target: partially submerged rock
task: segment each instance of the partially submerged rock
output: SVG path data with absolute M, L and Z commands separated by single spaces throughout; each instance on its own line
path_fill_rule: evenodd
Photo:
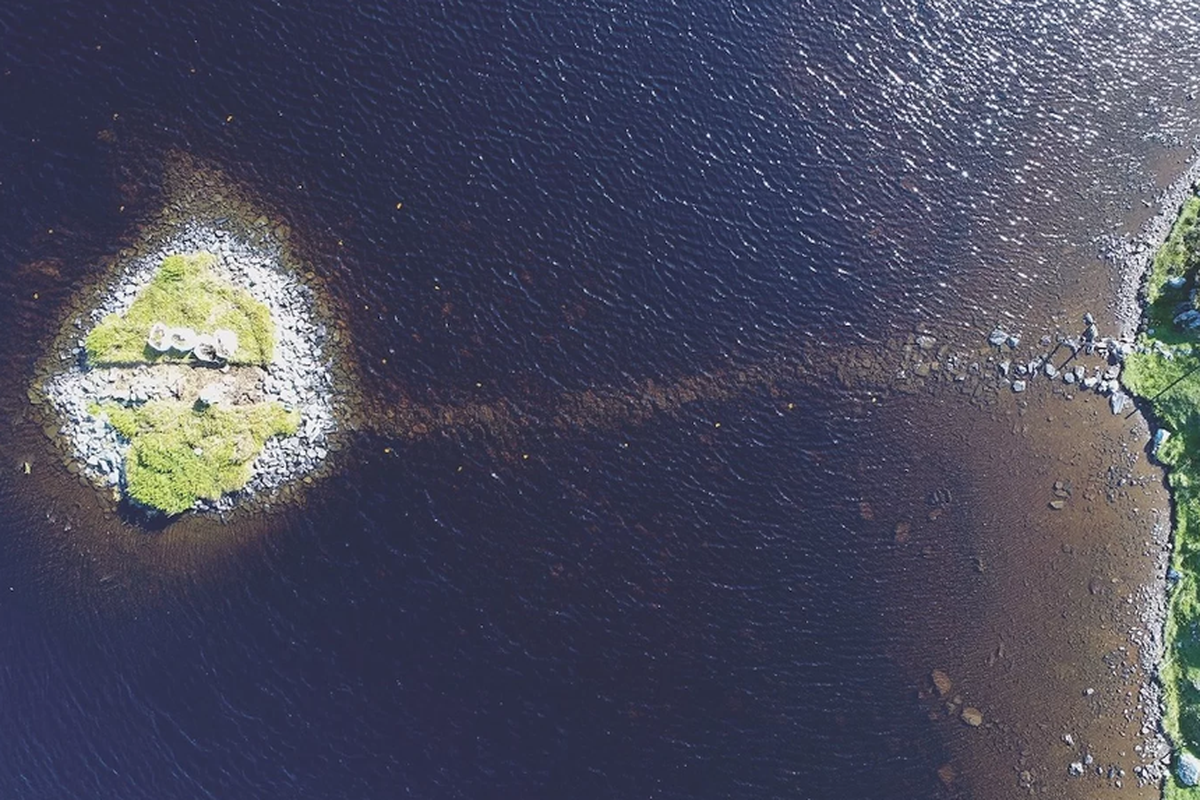
M 931 681 L 939 697 L 946 697 L 950 692 L 952 688 L 952 682 L 947 673 L 939 669 L 934 669 L 931 673 Z
M 961 720 L 967 725 L 973 727 L 977 727 L 981 726 L 984 720 L 982 712 L 976 708 L 967 706 L 963 709 L 960 716 Z

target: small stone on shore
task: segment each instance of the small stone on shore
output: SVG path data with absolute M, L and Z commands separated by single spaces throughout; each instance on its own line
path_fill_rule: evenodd
M 973 727 L 978 727 L 983 724 L 984 718 L 982 712 L 975 708 L 968 706 L 963 709 L 959 718 L 967 725 Z

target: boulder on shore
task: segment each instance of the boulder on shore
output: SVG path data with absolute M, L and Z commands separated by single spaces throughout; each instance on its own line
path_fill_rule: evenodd
M 1184 750 L 1179 753 L 1176 766 L 1176 775 L 1180 783 L 1186 786 L 1196 786 L 1200 781 L 1200 759 L 1188 751 Z

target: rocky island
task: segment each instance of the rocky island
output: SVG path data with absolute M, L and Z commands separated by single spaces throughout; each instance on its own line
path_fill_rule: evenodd
M 1169 594 L 1160 677 L 1163 701 L 1162 725 L 1175 750 L 1173 772 L 1166 778 L 1165 798 L 1200 797 L 1200 626 L 1200 333 L 1200 196 L 1189 194 L 1166 240 L 1152 260 L 1143 284 L 1144 314 L 1135 349 L 1126 357 L 1122 381 L 1142 402 L 1154 427 L 1153 454 L 1166 468 L 1173 506 L 1173 551 L 1168 579 Z
M 190 510 L 225 511 L 252 497 L 269 496 L 284 484 L 307 476 L 327 459 L 334 421 L 332 381 L 326 357 L 328 330 L 314 315 L 312 290 L 283 265 L 278 251 L 251 243 L 231 230 L 195 222 L 183 225 L 158 246 L 130 260 L 102 293 L 97 308 L 74 320 L 70 347 L 57 355 L 62 367 L 39 385 L 60 419 L 59 435 L 76 460 L 80 474 L 97 486 L 112 487 L 115 496 L 149 512 L 176 515 Z

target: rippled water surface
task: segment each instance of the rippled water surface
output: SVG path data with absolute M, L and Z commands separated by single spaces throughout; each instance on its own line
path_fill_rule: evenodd
M 1096 254 L 1109 236 L 1135 228 L 1196 139 L 1200 16 L 1189 2 L 466 3 L 200 3 L 186 9 L 145 2 L 6 3 L 0 10 L 0 255 L 0 446 L 0 795 L 7 797 L 921 798 L 1014 796 L 1022 768 L 1061 795 L 1100 797 L 1115 784 L 1063 784 L 1068 753 L 1055 750 L 1081 681 L 1109 671 L 1098 654 L 1120 646 L 1122 587 L 1138 582 L 1119 554 L 1141 544 L 1142 514 L 1160 495 L 1092 519 L 1037 516 L 1046 486 L 1068 468 L 1102 474 L 1127 424 L 1058 400 L 981 411 L 946 390 L 913 398 L 851 380 L 827 364 L 856 346 L 886 365 L 917 326 L 970 348 L 998 321 L 1035 337 L 1091 309 L 1111 327 L 1115 280 Z M 27 409 L 26 388 L 73 292 L 159 208 L 162 167 L 182 152 L 217 168 L 296 232 L 350 323 L 370 412 L 337 473 L 299 508 L 225 527 L 193 520 L 150 532 L 110 515 L 58 465 Z M 947 668 L 990 723 L 971 735 L 919 691 L 930 667 Z M 942 520 L 925 500 L 935 489 L 954 501 Z M 438 423 L 415 433 L 402 422 L 417 412 Z

